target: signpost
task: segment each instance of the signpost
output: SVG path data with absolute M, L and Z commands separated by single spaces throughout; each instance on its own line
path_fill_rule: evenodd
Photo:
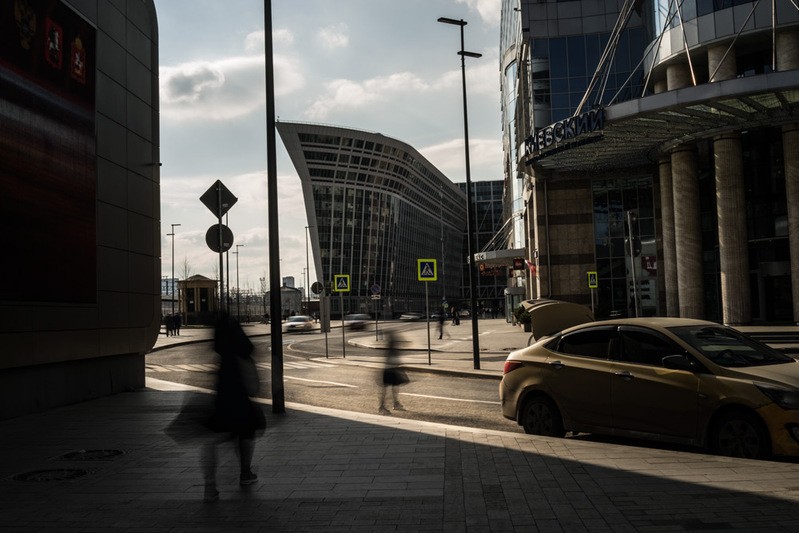
M 371 293 L 372 293 L 371 298 L 374 302 L 375 322 L 375 340 L 378 341 L 379 340 L 378 329 L 378 302 L 381 298 L 381 289 L 380 285 L 374 283 L 370 289 Z
M 588 283 L 588 287 L 591 291 L 591 303 L 592 313 L 594 313 L 595 301 L 595 292 L 598 287 L 598 275 L 596 271 L 587 271 Z
M 333 291 L 340 293 L 341 326 L 342 336 L 342 350 L 343 358 L 346 358 L 346 350 L 345 329 L 344 316 L 345 318 L 344 307 L 344 302 L 343 297 L 344 293 L 350 291 L 350 275 L 346 274 L 338 274 L 334 276 Z
M 223 290 L 224 270 L 223 254 L 232 247 L 234 238 L 231 230 L 226 226 L 222 224 L 222 218 L 238 200 L 224 184 L 218 179 L 200 198 L 201 202 L 217 217 L 218 221 L 217 225 L 210 227 L 206 234 L 206 242 L 211 249 L 219 254 L 219 286 L 220 290 L 219 299 L 220 312 L 225 310 Z
M 427 326 L 428 358 L 428 364 L 431 365 L 431 346 L 430 327 L 429 304 L 429 295 L 427 282 L 433 281 L 437 281 L 437 260 L 428 258 L 424 259 L 417 259 L 417 277 L 418 281 L 425 282 L 425 298 L 426 306 L 425 311 Z

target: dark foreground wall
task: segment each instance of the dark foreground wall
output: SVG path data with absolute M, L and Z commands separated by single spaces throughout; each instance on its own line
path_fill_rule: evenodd
M 160 324 L 160 248 L 157 24 L 153 0 L 0 0 L 0 171 L 0 228 L 6 244 L 0 271 L 0 419 L 144 386 L 144 354 L 155 344 Z

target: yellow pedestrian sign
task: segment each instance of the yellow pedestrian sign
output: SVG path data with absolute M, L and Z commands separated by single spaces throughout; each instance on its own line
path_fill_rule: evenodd
M 437 281 L 437 259 L 417 259 L 417 269 L 418 281 L 423 281 L 427 282 L 432 281 Z
M 350 275 L 341 274 L 339 275 L 334 275 L 333 292 L 350 292 Z
M 589 271 L 588 273 L 587 271 L 588 279 L 588 288 L 591 289 L 597 289 L 598 287 L 598 279 L 597 272 L 595 271 Z

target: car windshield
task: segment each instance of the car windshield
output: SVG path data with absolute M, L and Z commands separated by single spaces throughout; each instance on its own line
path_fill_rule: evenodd
M 696 349 L 715 364 L 725 367 L 744 367 L 770 365 L 794 362 L 794 359 L 784 354 L 739 333 L 731 328 L 719 326 L 682 326 L 668 329 Z

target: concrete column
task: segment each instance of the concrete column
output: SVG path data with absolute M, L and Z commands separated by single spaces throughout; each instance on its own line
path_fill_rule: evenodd
M 751 322 L 749 282 L 748 240 L 746 224 L 746 203 L 740 134 L 736 132 L 714 138 L 714 160 L 716 188 L 721 287 L 722 318 L 724 323 L 730 325 L 742 325 Z M 725 44 L 708 48 L 708 75 L 710 82 L 734 79 L 737 75 L 735 50 L 730 48 Z
M 799 124 L 783 126 L 783 152 L 785 171 L 787 211 L 789 243 L 791 263 L 791 273 L 794 323 L 799 324 Z
M 659 161 L 659 167 L 661 210 L 661 223 L 663 243 L 663 256 L 661 262 L 664 276 L 666 305 L 666 316 L 679 317 L 678 285 L 674 219 L 674 199 L 671 158 Z
M 680 317 L 704 319 L 704 294 L 702 260 L 702 251 L 699 198 L 698 174 L 695 149 L 693 145 L 686 144 L 674 149 L 671 155 L 673 186 L 675 241 L 678 283 L 679 313 Z
M 776 34 L 776 71 L 782 71 L 799 69 L 799 31 L 793 30 L 789 30 L 780 32 Z
M 687 63 L 681 63 L 674 63 L 667 66 L 666 74 L 667 86 L 668 91 L 687 87 L 692 85 L 692 81 L 690 69 Z
M 654 81 L 653 88 L 655 94 L 666 92 L 668 89 L 667 82 L 664 78 L 663 80 L 659 80 L 655 82 Z
M 729 45 L 724 44 L 709 48 L 707 52 L 708 58 L 708 74 L 710 83 L 723 80 L 733 79 L 737 77 L 737 63 L 734 49 L 728 51 Z
M 789 242 L 791 264 L 791 273 L 794 323 L 799 324 L 799 123 L 783 126 L 783 154 L 785 169 L 786 193 Z M 799 69 L 799 31 L 790 30 L 776 33 L 776 63 L 777 71 L 783 71 Z
M 724 323 L 730 325 L 741 325 L 751 323 L 751 313 L 749 284 L 748 238 L 746 223 L 746 203 L 742 154 L 740 134 L 732 133 L 714 138 L 714 156 L 716 187 L 720 263 L 722 314 Z

